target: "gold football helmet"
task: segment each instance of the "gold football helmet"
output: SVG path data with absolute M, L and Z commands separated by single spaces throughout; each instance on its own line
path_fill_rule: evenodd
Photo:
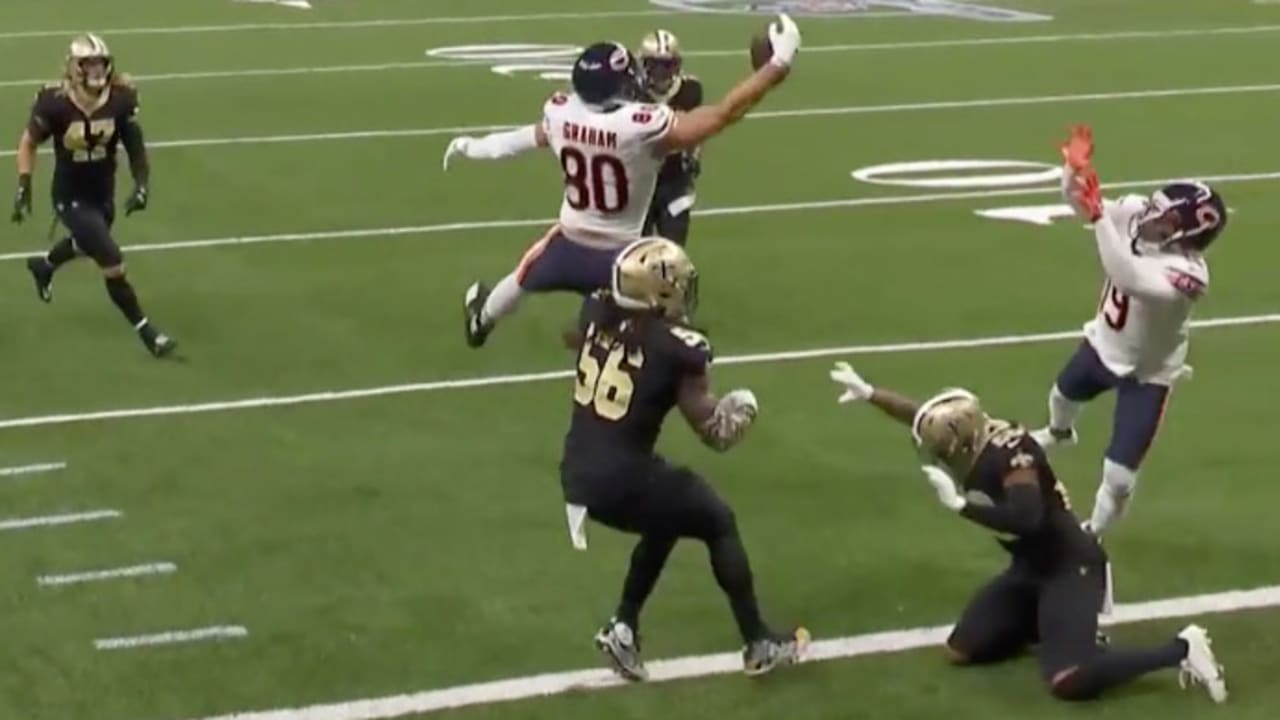
M 985 444 L 989 419 L 975 395 L 963 389 L 949 389 L 924 402 L 913 419 L 912 432 L 917 447 L 924 453 L 946 464 L 952 471 L 962 474 L 967 473 Z
M 638 56 L 642 67 L 644 84 L 654 94 L 660 96 L 666 95 L 672 91 L 676 79 L 682 70 L 682 57 L 679 41 L 674 34 L 666 30 L 659 29 L 646 35 L 642 40 Z
M 698 272 L 684 249 L 672 241 L 659 237 L 646 237 L 632 243 L 623 250 L 614 261 L 611 292 L 614 300 L 621 308 L 650 311 L 677 322 L 687 321 L 696 310 Z
M 75 37 L 71 42 L 66 60 L 66 77 L 73 89 L 95 95 L 100 94 L 113 80 L 113 61 L 111 53 L 105 41 L 96 34 L 87 33 Z

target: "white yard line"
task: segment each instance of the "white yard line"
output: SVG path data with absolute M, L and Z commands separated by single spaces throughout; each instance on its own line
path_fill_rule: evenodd
M 579 691 L 620 687 L 626 684 L 605 669 L 582 669 L 472 684 L 406 694 L 317 705 L 222 715 L 199 720 L 378 720 L 464 707 L 539 698 Z M 1268 608 L 1280 605 L 1280 585 L 1250 590 L 1205 594 L 1117 606 L 1104 624 L 1112 625 Z M 935 647 L 945 641 L 951 625 L 909 629 L 814 641 L 804 662 L 808 663 L 884 654 Z M 648 662 L 651 683 L 739 673 L 743 664 L 739 653 L 723 653 Z
M 631 11 L 576 12 L 572 11 L 477 16 L 395 18 L 346 21 L 326 21 L 283 23 L 248 23 L 203 25 L 111 28 L 96 31 L 107 38 L 130 35 L 159 35 L 238 32 L 273 30 L 295 31 L 306 30 L 345 29 L 498 23 L 503 22 L 563 21 L 671 15 L 674 11 L 641 10 Z M 36 30 L 0 32 L 0 40 L 49 37 L 70 38 L 84 29 L 64 30 Z
M 754 112 L 746 117 L 750 120 L 789 119 L 793 118 L 923 112 L 1000 107 L 1045 105 L 1066 103 L 1280 92 L 1280 83 L 1263 84 L 1147 89 L 1126 91 L 933 101 L 871 105 L 858 105 Z M 480 125 L 294 134 L 166 140 L 149 142 L 148 147 L 154 149 L 319 142 L 476 134 L 517 127 L 518 123 Z M 2 150 L 0 157 L 13 157 L 16 150 Z
M 968 38 L 940 40 L 819 45 L 804 47 L 805 55 L 816 54 L 977 47 L 993 47 L 1066 43 L 1234 36 L 1280 32 L 1280 25 L 1260 25 L 1249 27 L 1224 27 L 1199 29 L 1143 30 L 1096 33 Z M 493 60 L 476 59 L 472 60 L 429 60 L 297 67 L 254 68 L 133 74 L 136 80 L 147 83 L 176 80 L 186 81 L 212 79 L 379 72 L 493 65 Z M 688 50 L 684 55 L 689 58 L 743 58 L 744 50 L 740 48 L 716 50 Z M 36 88 L 47 82 L 48 78 L 0 80 L 0 87 Z
M 77 513 L 0 520 L 0 531 L 7 531 L 56 526 L 118 518 L 124 514 L 119 511 L 107 509 Z
M 248 630 L 241 626 L 215 626 L 204 628 L 181 631 L 170 631 L 156 634 L 98 639 L 93 642 L 97 650 L 108 650 L 129 649 L 210 640 L 243 638 L 248 636 Z
M 39 586 L 47 587 L 105 581 L 110 580 L 135 578 L 153 575 L 171 574 L 177 571 L 176 564 L 169 562 L 157 562 L 117 568 L 62 574 L 37 576 L 36 581 Z
M 296 395 L 259 397 L 236 400 L 20 417 L 0 420 L 0 429 L 57 425 L 135 418 L 184 415 L 332 402 L 416 393 L 489 387 L 566 379 L 573 376 L 573 371 L 548 371 L 542 372 L 423 382 L 346 390 L 330 390 Z M 1055 332 L 934 341 L 835 347 L 723 357 L 715 361 L 719 365 L 757 364 L 842 356 L 934 351 L 988 347 L 1010 346 L 1066 340 L 1081 337 L 1079 329 Z M 1280 323 L 1280 313 L 1208 319 L 1191 322 L 1193 327 L 1199 329 L 1261 325 Z
M 556 222 L 554 218 L 456 222 L 428 225 L 305 232 L 216 238 L 125 246 L 123 250 L 132 253 L 339 239 L 375 238 L 514 228 L 545 228 Z M 793 211 L 888 206 L 964 200 L 1054 194 L 1059 192 L 1057 186 L 1034 188 L 948 192 L 740 206 L 700 209 L 695 213 L 700 217 L 731 216 Z M 1195 175 L 1198 179 L 1216 184 L 1280 180 L 1280 171 L 1275 172 Z M 1186 177 L 1110 182 L 1103 185 L 1106 189 L 1152 188 Z M 0 253 L 0 262 L 21 260 L 46 251 L 42 249 Z
M 58 471 L 65 469 L 68 465 L 64 462 L 52 462 L 50 463 L 40 463 L 21 466 L 8 467 L 0 468 L 0 477 L 12 477 Z

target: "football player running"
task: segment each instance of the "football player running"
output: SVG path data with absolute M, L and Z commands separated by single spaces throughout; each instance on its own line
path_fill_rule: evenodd
M 642 88 L 646 101 L 666 105 L 675 111 L 688 112 L 703 104 L 704 89 L 700 80 L 683 72 L 683 59 L 678 38 L 670 31 L 659 29 L 643 37 L 638 55 L 641 66 Z M 694 183 L 701 171 L 700 148 L 695 148 L 669 155 L 660 170 L 655 192 L 645 223 L 643 234 L 661 236 L 683 246 L 687 244 L 692 209 L 696 201 Z
M 1097 642 L 1098 614 L 1104 597 L 1106 555 L 1098 540 L 1084 531 L 1071 509 L 1067 494 L 1048 463 L 1043 448 L 1018 425 L 986 416 L 976 396 L 962 389 L 949 389 L 921 403 L 887 389 L 873 387 L 846 363 L 838 363 L 829 376 L 844 389 L 839 402 L 866 401 L 910 428 L 913 440 L 925 461 L 922 470 L 944 508 L 997 533 L 1011 558 L 1008 568 L 980 589 L 963 612 L 945 645 L 952 663 L 961 665 L 994 663 L 1009 659 L 1035 644 L 1044 682 L 1055 699 L 1086 700 L 1155 670 L 1178 668 L 1184 688 L 1189 681 L 1203 685 L 1215 703 L 1228 698 L 1224 678 L 1205 629 L 1190 624 L 1165 644 L 1142 649 L 1122 649 L 1103 646 Z
M 1048 396 L 1049 423 L 1032 434 L 1044 448 L 1077 441 L 1075 423 L 1083 404 L 1112 389 L 1117 395 L 1110 442 L 1103 460 L 1102 477 L 1087 529 L 1099 535 L 1124 513 L 1136 488 L 1139 468 L 1160 426 L 1173 384 L 1188 373 L 1189 315 L 1209 285 L 1209 271 L 1203 253 L 1227 225 L 1227 209 L 1221 196 L 1208 185 L 1192 181 L 1171 183 L 1149 197 L 1127 196 L 1114 201 L 1102 199 L 1098 177 L 1091 163 L 1093 145 L 1091 129 L 1077 126 L 1062 149 L 1064 160 L 1064 194 L 1081 217 L 1092 223 L 1106 280 L 1096 316 L 1084 326 L 1085 338 L 1060 373 Z
M 177 343 L 150 323 L 125 272 L 124 257 L 111 232 L 115 217 L 115 176 L 118 145 L 125 145 L 135 188 L 125 204 L 125 215 L 147 209 L 150 170 L 143 134 L 136 117 L 138 110 L 137 89 L 125 78 L 116 74 L 110 50 L 99 36 L 88 34 L 75 37 L 70 46 L 63 80 L 39 91 L 17 150 L 18 185 L 12 215 L 13 222 L 22 223 L 32 212 L 32 179 L 39 145 L 53 138 L 55 162 L 52 184 L 53 205 L 57 217 L 69 232 L 42 257 L 33 257 L 26 262 L 39 298 L 46 303 L 53 301 L 53 276 L 64 265 L 82 254 L 91 257 L 101 269 L 109 298 L 130 323 L 149 352 L 158 358 L 171 354 Z
M 750 565 L 732 509 L 698 473 L 668 461 L 653 451 L 667 414 L 676 406 L 703 443 L 724 452 L 740 442 L 757 417 L 758 405 L 752 391 L 739 389 L 718 398 L 710 388 L 711 347 L 705 336 L 688 326 L 697 301 L 697 271 L 681 246 L 661 238 L 643 238 L 625 247 L 612 265 L 610 287 L 587 298 L 580 321 L 572 416 L 560 469 L 571 539 L 575 547 L 586 550 L 586 519 L 638 537 L 615 614 L 594 638 L 619 675 L 630 680 L 647 679 L 638 636 L 640 613 L 678 539 L 695 539 L 707 545 L 713 574 L 727 597 L 744 644 L 744 672 L 754 676 L 796 661 L 809 640 L 805 629 L 776 633 L 765 622 L 758 607 Z
M 468 288 L 464 297 L 466 341 L 472 347 L 482 346 L 498 321 L 513 312 L 525 292 L 573 291 L 586 295 L 608 285 L 611 265 L 619 250 L 641 236 L 660 172 L 670 154 L 691 151 L 739 120 L 787 77 L 802 41 L 798 27 L 785 14 L 769 27 L 773 57 L 730 91 L 721 101 L 686 112 L 673 111 L 670 107 L 637 102 L 639 64 L 629 50 L 617 43 L 597 43 L 586 49 L 573 65 L 571 94 L 557 93 L 544 105 L 542 120 L 535 124 L 481 138 L 456 137 L 446 149 L 444 164 L 458 154 L 474 159 L 504 158 L 539 147 L 551 147 L 563 171 L 565 188 L 559 222 L 526 252 L 516 268 L 490 289 L 479 281 Z

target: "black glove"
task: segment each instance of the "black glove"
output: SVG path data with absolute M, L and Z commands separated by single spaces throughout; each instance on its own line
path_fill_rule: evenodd
M 681 161 L 682 167 L 684 172 L 690 180 L 696 179 L 701 174 L 701 165 L 700 158 L 695 153 L 687 152 L 682 155 Z
M 137 211 L 141 211 L 147 209 L 148 199 L 148 191 L 147 187 L 139 185 L 125 203 L 126 217 Z
M 32 213 L 31 178 L 30 174 L 24 174 L 19 176 L 18 188 L 15 195 L 13 207 L 13 212 L 11 218 L 14 223 L 22 223 L 26 217 Z

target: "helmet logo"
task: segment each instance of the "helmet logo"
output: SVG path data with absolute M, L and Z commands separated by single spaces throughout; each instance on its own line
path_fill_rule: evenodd
M 609 58 L 609 64 L 612 70 L 619 72 L 625 71 L 629 64 L 629 54 L 626 48 L 620 45 L 615 45 L 615 49 Z

